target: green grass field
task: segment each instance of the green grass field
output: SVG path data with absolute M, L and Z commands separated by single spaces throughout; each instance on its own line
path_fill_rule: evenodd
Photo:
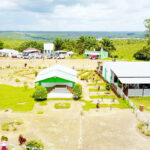
M 137 106 L 138 109 L 140 105 L 144 105 L 144 109 L 148 111 L 150 111 L 150 97 L 140 97 L 136 98 L 131 98 L 132 102 Z
M 30 89 L 30 88 L 25 90 L 25 88 L 23 87 L 15 87 L 7 85 L 0 85 L 0 109 L 9 109 L 9 108 L 13 110 L 14 111 L 31 111 L 33 109 L 34 105 L 36 102 L 32 97 L 32 96 L 34 89 Z M 43 103 L 42 101 L 41 105 Z
M 131 61 L 132 60 L 134 60 L 134 56 L 133 58 L 134 53 L 135 53 L 139 50 L 143 48 L 144 45 L 145 47 L 146 43 L 147 45 L 146 40 L 141 40 L 143 39 L 137 40 L 125 40 L 121 39 L 123 40 L 113 40 L 114 46 L 116 47 L 116 51 L 113 52 L 113 55 L 118 55 L 119 59 L 123 59 Z
M 118 108 L 123 109 L 130 108 L 130 107 L 127 101 L 124 100 L 120 98 L 118 98 L 119 104 L 100 104 L 100 108 L 110 107 L 113 108 Z M 81 106 L 83 107 L 83 110 L 88 111 L 91 109 L 96 109 L 96 104 L 92 103 L 92 101 L 85 101 L 85 105 Z

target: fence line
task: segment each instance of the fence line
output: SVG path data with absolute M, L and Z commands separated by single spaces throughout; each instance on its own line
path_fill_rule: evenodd
M 146 117 L 133 103 L 129 98 L 129 97 L 125 95 L 121 88 L 117 87 L 116 86 L 117 90 L 117 93 L 126 100 L 127 100 L 129 104 L 134 110 L 134 112 L 139 121 L 141 121 L 148 124 L 149 127 L 150 125 L 150 120 L 146 118 Z

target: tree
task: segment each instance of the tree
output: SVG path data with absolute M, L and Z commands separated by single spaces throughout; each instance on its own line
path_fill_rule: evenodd
M 75 87 L 73 89 L 74 98 L 77 99 L 79 99 L 81 97 L 82 93 L 82 86 L 79 84 L 75 84 Z
M 146 28 L 146 32 L 145 36 L 148 38 L 150 38 L 150 19 L 146 19 L 145 21 L 144 19 L 144 23 Z
M 150 60 L 150 19 L 147 19 L 143 22 L 145 23 L 146 31 L 145 37 L 148 38 L 147 43 L 147 45 L 142 48 L 142 49 L 138 51 L 133 55 L 136 59 L 141 60 Z
M 22 52 L 24 50 L 31 47 L 32 48 L 36 48 L 42 51 L 42 53 L 44 48 L 43 47 L 43 42 L 31 41 L 27 41 L 23 43 L 17 48 L 17 49 Z
M 148 47 L 144 46 L 143 49 L 140 50 L 134 54 L 134 57 L 139 60 L 150 60 L 150 47 Z
M 54 42 L 55 48 L 55 50 L 61 50 L 62 48 L 62 46 L 64 42 L 64 40 L 60 38 L 56 38 Z
M 109 52 L 109 54 L 113 51 L 117 50 L 116 49 L 113 44 L 113 43 L 110 39 L 106 38 L 103 38 L 101 42 L 101 45 L 104 50 L 108 52 Z
M 35 89 L 33 96 L 34 99 L 37 100 L 45 100 L 47 97 L 47 91 L 45 87 L 41 86 L 36 86 Z
M 4 42 L 0 41 L 0 49 L 3 49 L 3 43 Z

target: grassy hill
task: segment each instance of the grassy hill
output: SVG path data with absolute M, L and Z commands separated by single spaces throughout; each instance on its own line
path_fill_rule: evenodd
M 117 56 L 121 59 L 133 60 L 134 59 L 133 57 L 134 53 L 135 53 L 139 50 L 143 48 L 143 46 L 145 46 L 147 44 L 145 39 L 141 40 L 143 39 L 137 40 L 125 40 L 121 39 L 123 40 L 113 40 L 113 42 L 116 48 L 116 51 L 112 53 L 115 55 L 119 55 Z

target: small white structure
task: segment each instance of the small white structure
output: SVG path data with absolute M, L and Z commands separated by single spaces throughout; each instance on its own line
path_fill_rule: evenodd
M 104 63 L 101 71 L 102 75 L 104 78 L 106 80 L 114 86 L 114 87 L 122 89 L 123 93 L 130 97 L 134 97 L 139 96 L 137 97 L 144 96 L 150 96 L 150 62 L 107 62 L 105 63 Z
M 17 50 L 11 49 L 4 49 L 0 50 L 0 56 L 6 56 L 11 57 L 13 55 L 17 55 L 19 52 Z
M 54 44 L 52 43 L 44 43 L 44 53 L 45 55 L 52 54 L 52 53 L 54 50 Z

